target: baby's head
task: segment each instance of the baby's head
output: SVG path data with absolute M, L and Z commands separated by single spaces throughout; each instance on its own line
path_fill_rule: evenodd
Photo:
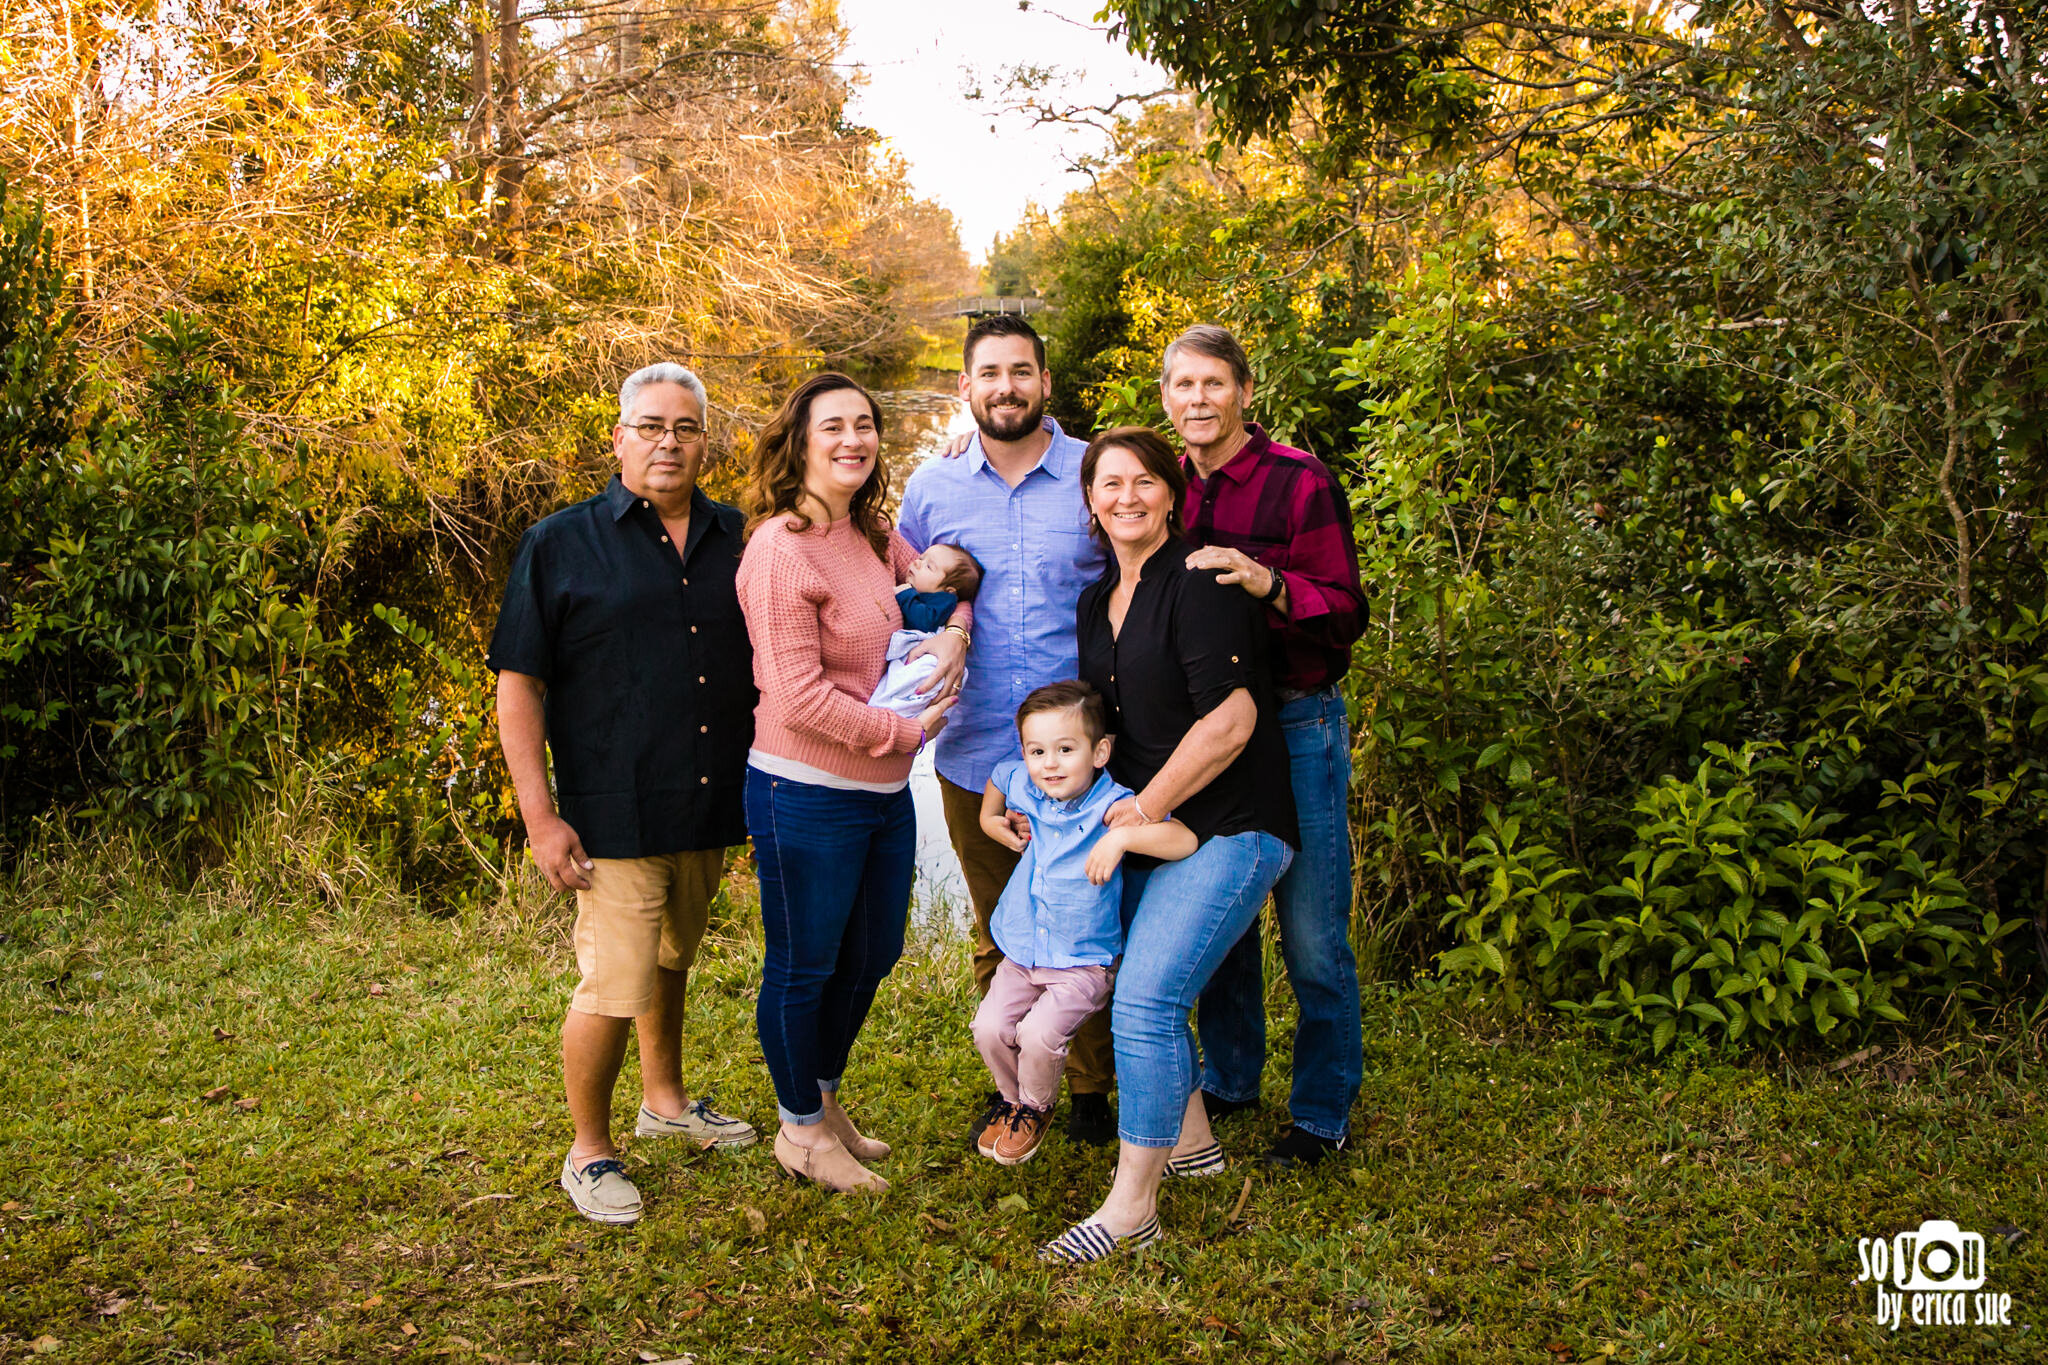
M 912 564 L 908 582 L 919 593 L 950 591 L 962 601 L 972 601 L 982 580 L 982 570 L 977 560 L 968 552 L 958 546 L 934 543 Z
M 1024 762 L 1034 786 L 1053 800 L 1070 801 L 1086 793 L 1108 761 L 1113 741 L 1106 731 L 1106 709 L 1100 694 L 1085 681 L 1068 680 L 1039 687 L 1027 696 L 1016 715 Z

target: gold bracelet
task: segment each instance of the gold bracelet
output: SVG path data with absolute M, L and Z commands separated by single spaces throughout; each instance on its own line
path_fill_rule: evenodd
M 950 632 L 958 634 L 962 639 L 964 645 L 971 647 L 971 633 L 964 627 L 952 622 L 948 622 L 942 628 L 942 632 Z

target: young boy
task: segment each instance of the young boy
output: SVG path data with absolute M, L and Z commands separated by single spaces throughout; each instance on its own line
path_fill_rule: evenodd
M 980 823 L 991 838 L 1023 854 L 991 917 L 990 933 L 1004 955 L 972 1024 L 973 1037 L 1006 1104 L 981 1139 L 980 1151 L 1001 1164 L 1016 1165 L 1034 1156 L 1045 1134 L 1070 1040 L 1085 1021 L 1109 1001 L 1114 964 L 1122 949 L 1120 860 L 1129 852 L 1175 861 L 1196 851 L 1196 834 L 1171 818 L 1147 825 L 1109 829 L 1102 821 L 1111 804 L 1133 794 L 1103 771 L 1112 748 L 1103 700 L 1085 681 L 1064 681 L 1038 688 L 1027 696 L 1016 715 L 1023 756 L 997 765 L 984 792 Z M 1032 830 L 1028 841 L 1012 831 L 1007 812 L 1025 813 Z
M 907 583 L 898 588 L 895 595 L 904 619 L 904 628 L 893 633 L 889 642 L 885 674 L 870 697 L 869 704 L 890 710 L 914 720 L 938 699 L 918 692 L 938 669 L 938 659 L 928 654 L 909 664 L 904 661 L 911 650 L 942 628 L 960 600 L 972 601 L 982 580 L 981 566 L 968 551 L 950 544 L 934 543 L 913 563 Z

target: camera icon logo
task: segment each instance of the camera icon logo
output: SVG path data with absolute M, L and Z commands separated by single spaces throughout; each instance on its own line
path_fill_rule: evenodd
M 1968 1291 L 1980 1289 L 1986 1281 L 1984 1240 L 1980 1233 L 1963 1231 L 1953 1220 L 1925 1219 L 1916 1230 L 1897 1233 L 1893 1239 L 1890 1271 L 1899 1292 Z

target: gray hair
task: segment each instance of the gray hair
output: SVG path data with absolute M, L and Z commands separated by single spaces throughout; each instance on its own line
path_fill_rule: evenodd
M 1179 352 L 1184 351 L 1223 361 L 1230 366 L 1236 383 L 1241 387 L 1251 383 L 1252 373 L 1246 352 L 1231 332 L 1222 326 L 1211 324 L 1198 324 L 1185 330 L 1168 345 L 1162 355 L 1160 381 L 1162 388 L 1166 386 L 1174 358 Z
M 620 423 L 625 422 L 640 391 L 651 384 L 675 384 L 684 388 L 695 396 L 701 413 L 708 417 L 708 398 L 705 387 L 696 374 L 681 365 L 671 362 L 661 362 L 646 366 L 634 372 L 625 379 L 619 389 Z

